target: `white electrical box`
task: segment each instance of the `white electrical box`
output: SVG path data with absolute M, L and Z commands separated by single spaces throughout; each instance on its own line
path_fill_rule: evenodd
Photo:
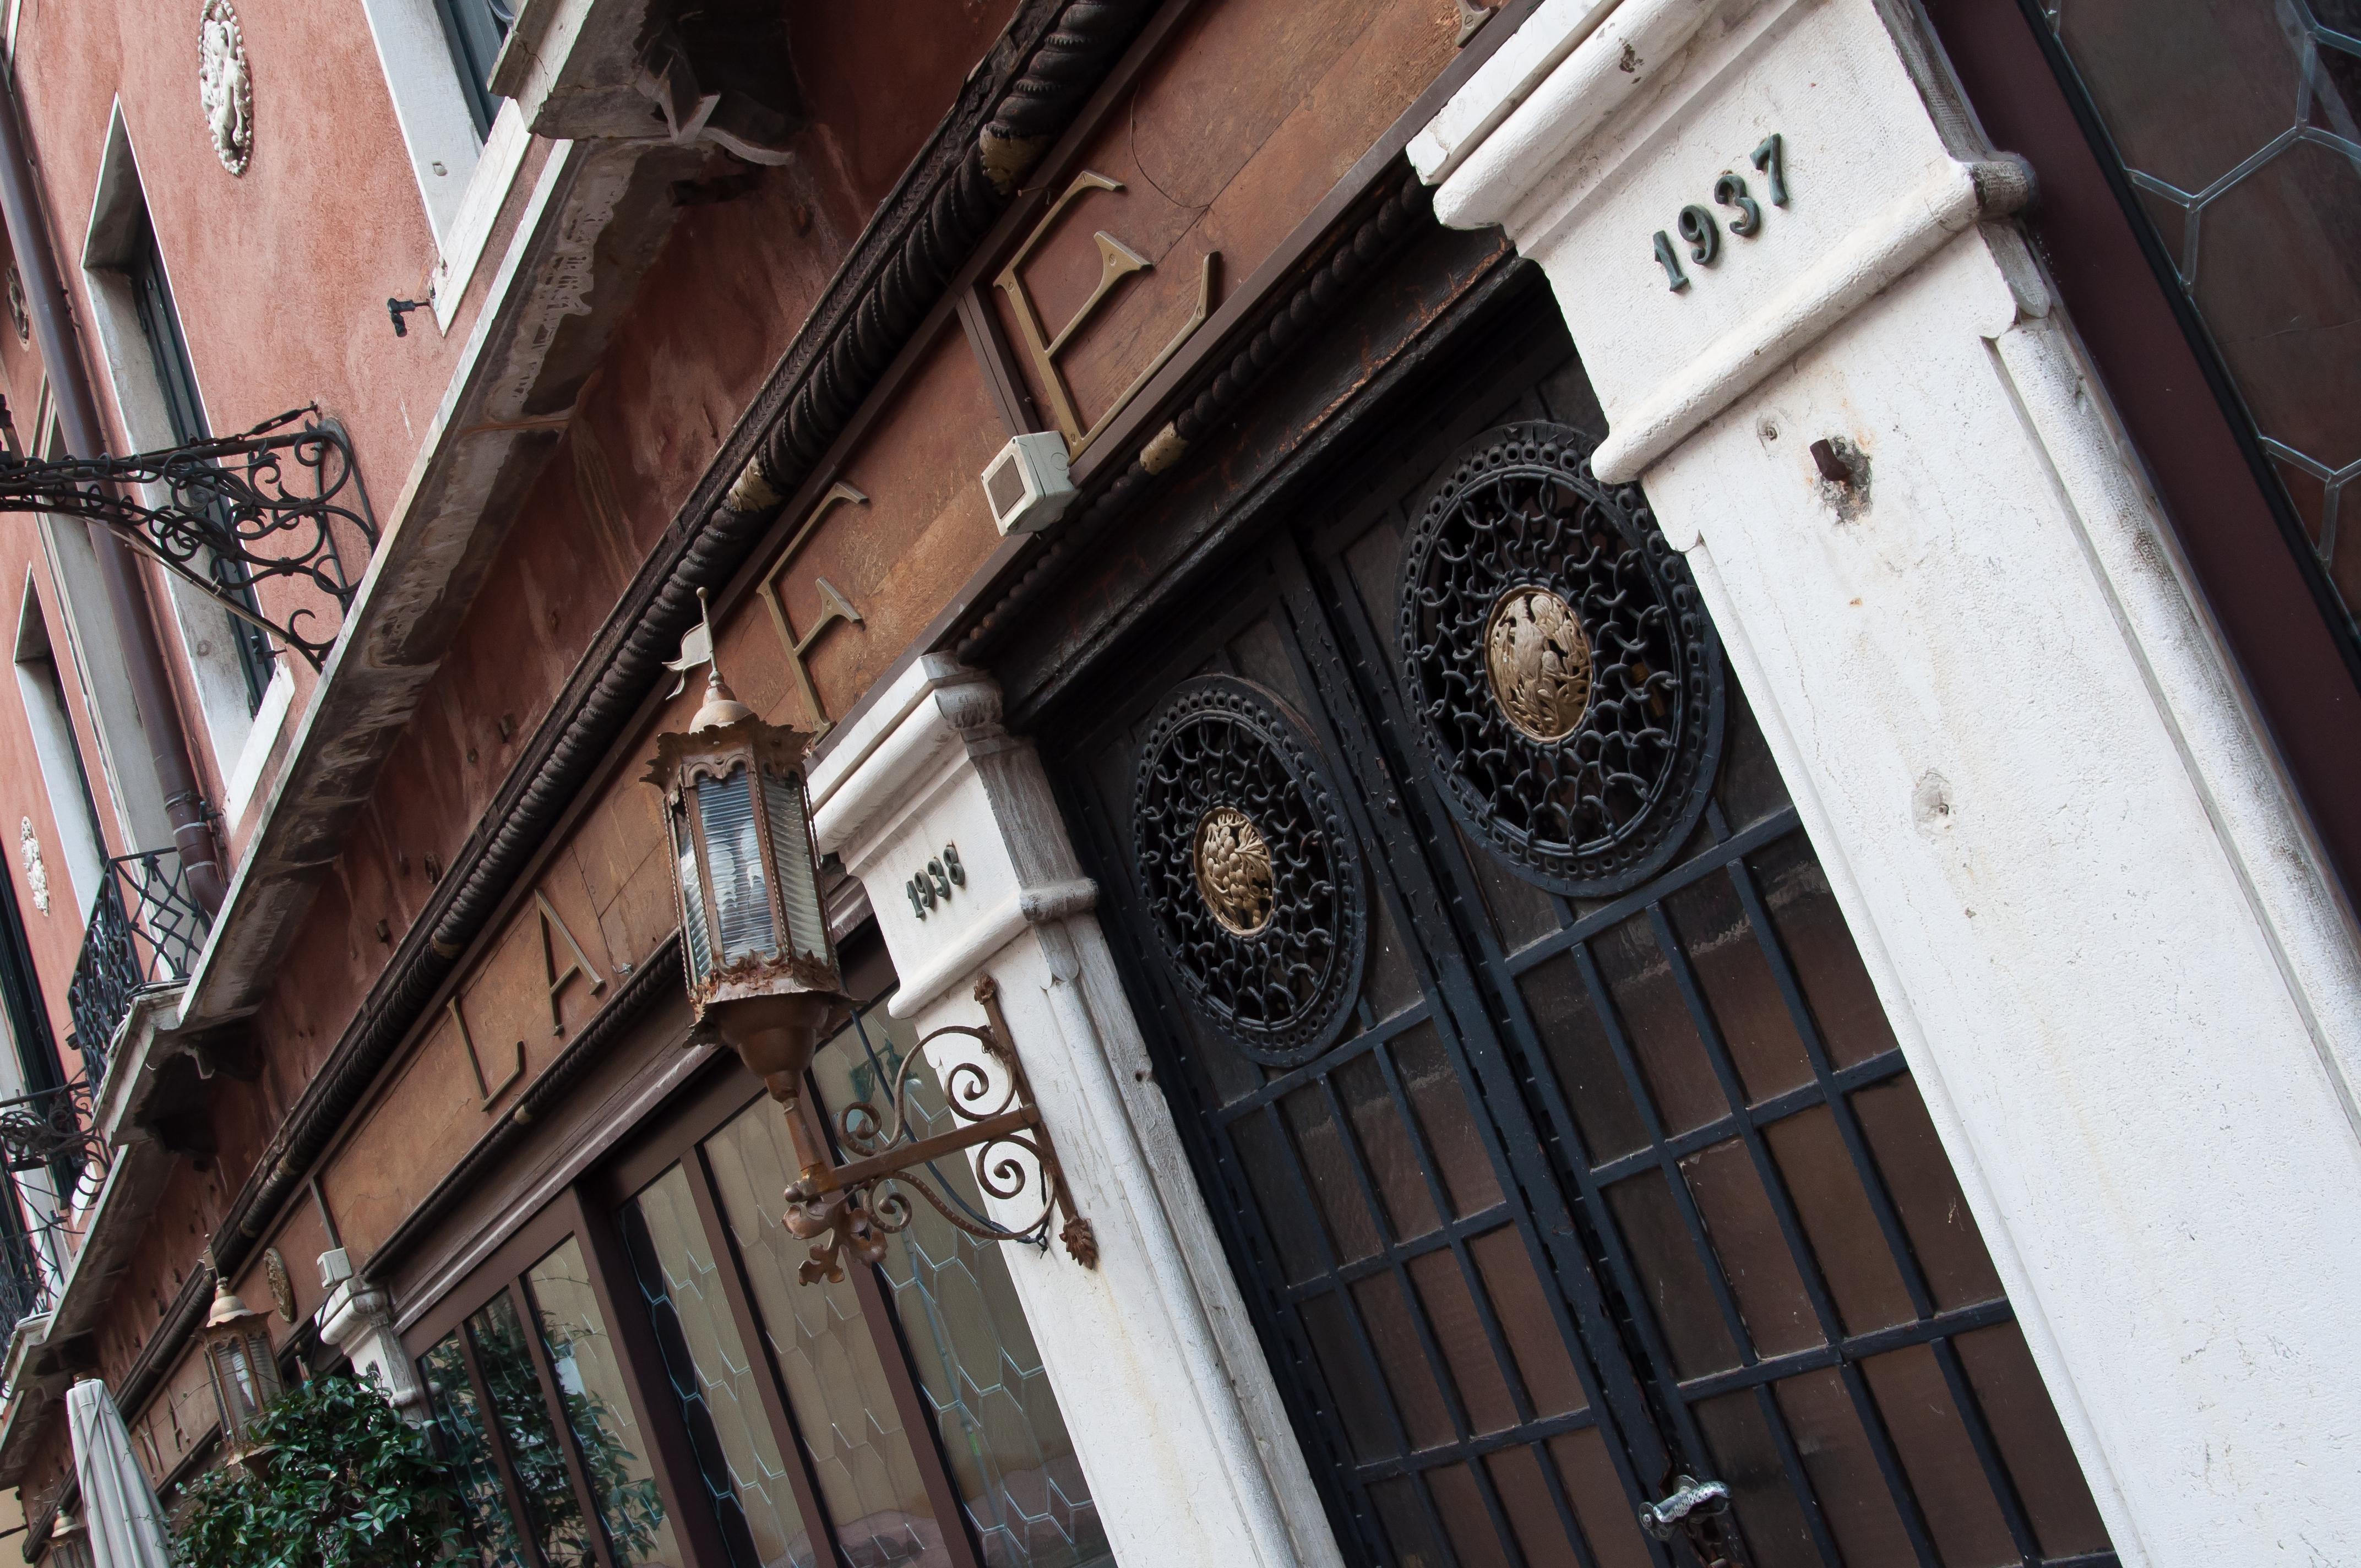
M 1076 493 L 1070 477 L 1068 451 L 1063 436 L 1056 431 L 1014 436 L 982 474 L 982 483 L 1000 532 L 1005 534 L 1038 532 L 1064 513 Z

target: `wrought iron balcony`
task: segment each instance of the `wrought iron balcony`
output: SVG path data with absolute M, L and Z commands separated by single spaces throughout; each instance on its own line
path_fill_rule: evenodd
M 29 1235 L 13 1226 L 0 1233 L 0 1348 L 5 1348 L 17 1323 L 27 1317 L 49 1310 L 56 1304 L 49 1269 L 44 1267 Z M 13 1195 L 0 1194 L 0 1201 L 15 1202 Z
M 6 427 L 5 453 L 0 455 L 0 511 L 48 512 L 79 517 L 105 528 L 219 603 L 234 617 L 263 629 L 320 668 L 332 649 L 378 534 L 342 428 L 315 419 L 316 408 L 297 408 L 236 435 L 132 456 L 41 460 L 21 457 L 2 401 L 0 425 Z M 318 607 L 300 602 L 288 609 L 269 586 L 289 578 L 315 589 L 337 605 L 339 626 L 321 628 Z M 350 549 L 359 557 L 348 565 L 342 552 Z
M 68 994 L 75 1044 L 80 1049 L 90 1085 L 104 1083 L 108 1050 L 116 1031 L 140 994 L 181 983 L 190 973 L 210 933 L 211 918 L 194 898 L 177 850 L 165 849 L 111 859 L 90 914 L 83 945 Z

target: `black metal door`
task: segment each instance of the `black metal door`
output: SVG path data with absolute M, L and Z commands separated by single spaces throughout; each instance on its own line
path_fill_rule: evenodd
M 1554 328 L 1537 328 L 1435 404 L 1448 413 L 1382 444 L 1316 514 L 1170 620 L 1152 663 L 1130 666 L 1060 770 L 1105 890 L 1107 924 L 1159 1051 L 1159 1071 L 1347 1549 L 1371 1563 L 1566 1566 L 2112 1563 L 2106 1537 L 1828 886 L 1741 696 L 1722 682 L 1710 627 L 1637 496 L 1590 486 L 1582 461 L 1598 424 L 1584 379 Z

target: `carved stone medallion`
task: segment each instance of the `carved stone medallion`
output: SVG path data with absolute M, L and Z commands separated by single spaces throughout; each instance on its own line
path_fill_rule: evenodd
M 1270 922 L 1273 886 L 1270 849 L 1249 817 L 1234 806 L 1222 805 L 1204 814 L 1195 836 L 1194 861 L 1198 888 L 1213 916 L 1225 929 L 1241 936 L 1253 936 Z
M 20 819 L 20 853 L 34 902 L 38 911 L 45 916 L 50 912 L 51 899 L 48 875 L 41 848 L 36 830 L 28 816 Z
M 1574 732 L 1588 709 L 1592 680 L 1592 659 L 1588 639 L 1575 610 L 1562 597 L 1546 587 L 1524 584 L 1504 592 L 1495 603 L 1485 634 L 1488 678 L 1492 694 L 1512 724 L 1537 741 L 1554 742 Z
M 266 1278 L 274 1305 L 283 1320 L 291 1323 L 296 1321 L 297 1308 L 290 1275 L 283 1257 L 276 1247 L 267 1249 L 264 1259 Z
M 203 0 L 200 18 L 199 82 L 201 104 L 216 154 L 232 175 L 242 175 L 251 155 L 253 133 L 251 82 L 238 19 L 228 0 Z
M 1308 732 L 1272 692 L 1228 675 L 1184 681 L 1167 696 L 1151 721 L 1138 758 L 1132 821 L 1137 886 L 1178 989 L 1209 1024 L 1255 1061 L 1280 1067 L 1303 1061 L 1323 1050 L 1349 1020 L 1364 969 L 1369 920 L 1356 844 Z
M 1656 527 L 1638 488 L 1602 486 L 1589 471 L 1590 441 L 1570 427 L 1537 422 L 1500 427 L 1469 444 L 1426 499 L 1403 550 L 1396 640 L 1411 726 L 1448 806 L 1470 835 L 1527 880 L 1570 896 L 1598 897 L 1623 892 L 1658 872 L 1678 850 L 1703 811 L 1718 770 L 1726 696 L 1719 645 L 1684 562 Z

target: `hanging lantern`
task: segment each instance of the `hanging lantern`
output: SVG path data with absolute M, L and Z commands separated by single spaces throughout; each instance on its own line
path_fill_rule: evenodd
M 1076 1261 L 1094 1267 L 1098 1247 L 1090 1222 L 1076 1212 L 1048 1130 L 1035 1106 L 990 980 L 978 982 L 986 1025 L 946 1025 L 916 1042 L 878 1105 L 856 1103 L 838 1112 L 835 1142 L 852 1157 L 837 1164 L 826 1138 L 799 1103 L 807 1069 L 828 1027 L 850 1010 L 824 915 L 805 774 L 807 734 L 765 723 L 732 696 L 715 663 L 709 615 L 684 639 L 675 671 L 711 663 L 705 700 L 686 733 L 660 733 L 647 780 L 662 792 L 682 923 L 684 960 L 699 1029 L 729 1044 L 782 1106 L 799 1169 L 781 1221 L 790 1234 L 818 1243 L 799 1270 L 801 1280 L 842 1279 L 848 1261 L 874 1266 L 886 1255 L 886 1236 L 908 1224 L 913 1207 L 898 1188 L 917 1187 L 945 1214 L 950 1201 L 928 1184 L 934 1162 L 958 1153 L 973 1159 L 975 1185 L 996 1199 L 1016 1200 L 1038 1169 L 1041 1209 L 1013 1225 L 972 1213 L 957 1223 L 976 1238 L 1045 1245 L 1054 1216 L 1064 1218 L 1058 1234 Z M 946 1106 L 954 1127 L 921 1135 L 912 1097 L 919 1075 L 931 1066 L 938 1080 L 954 1086 Z M 958 1040 L 974 1053 L 949 1072 L 928 1058 L 930 1047 Z
M 243 1463 L 259 1452 L 250 1432 L 254 1421 L 282 1390 L 267 1314 L 249 1310 L 223 1277 L 204 1325 L 205 1346 L 213 1387 L 222 1418 L 224 1435 L 234 1462 Z
M 662 792 L 675 879 L 688 987 L 699 1023 L 730 1043 L 779 1101 L 792 1104 L 829 1014 L 847 1005 L 822 901 L 803 763 L 809 735 L 764 722 L 732 695 L 716 663 L 709 671 L 705 699 L 686 733 L 661 733 L 647 780 Z M 709 622 L 691 633 L 684 656 L 711 660 Z

